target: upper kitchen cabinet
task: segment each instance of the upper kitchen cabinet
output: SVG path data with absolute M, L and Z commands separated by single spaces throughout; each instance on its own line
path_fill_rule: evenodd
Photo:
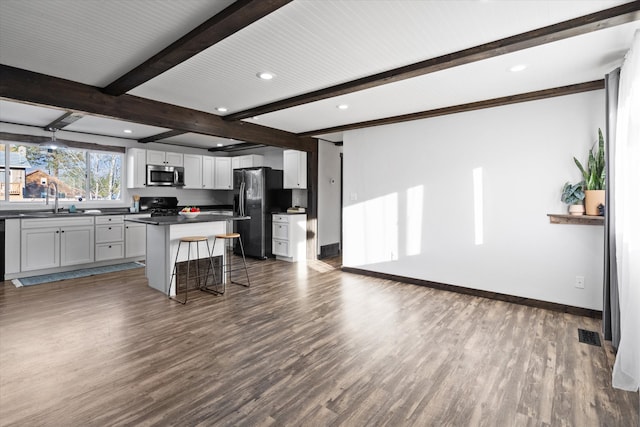
M 232 189 L 233 182 L 232 181 L 233 176 L 232 171 L 232 158 L 228 157 L 214 157 L 215 161 L 214 173 L 215 177 L 214 182 L 214 188 L 217 189 L 228 190 Z
M 202 189 L 215 189 L 215 157 L 207 156 L 203 156 L 202 161 Z
M 295 150 L 283 150 L 283 188 L 288 189 L 307 189 L 307 153 Z
M 242 156 L 232 157 L 232 169 L 236 169 L 252 167 L 257 167 L 264 166 L 264 156 L 260 155 L 246 155 Z
M 127 151 L 127 188 L 142 188 L 146 186 L 146 149 L 130 148 Z
M 184 189 L 203 189 L 203 155 L 184 154 Z
M 182 153 L 168 152 L 152 150 L 146 150 L 146 163 L 154 165 L 177 166 L 183 166 L 184 162 Z

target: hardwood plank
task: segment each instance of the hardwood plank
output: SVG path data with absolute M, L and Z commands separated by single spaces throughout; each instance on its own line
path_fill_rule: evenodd
M 252 288 L 230 285 L 223 297 L 194 291 L 184 307 L 149 287 L 141 269 L 20 288 L 4 281 L 0 287 L 0 425 L 86 426 L 165 425 L 359 425 L 418 426 L 431 425 L 622 426 L 638 424 L 638 394 L 611 389 L 611 346 L 595 347 L 577 342 L 577 328 L 599 331 L 601 320 L 393 281 L 341 272 L 339 259 L 294 264 L 273 260 L 249 260 Z

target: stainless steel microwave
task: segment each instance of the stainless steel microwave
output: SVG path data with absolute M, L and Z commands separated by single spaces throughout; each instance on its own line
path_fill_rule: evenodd
M 146 186 L 184 186 L 184 168 L 182 167 L 152 165 L 147 165 L 146 182 Z

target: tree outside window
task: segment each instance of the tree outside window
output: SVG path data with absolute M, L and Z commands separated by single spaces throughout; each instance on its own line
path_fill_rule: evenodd
M 52 150 L 35 145 L 25 145 L 10 144 L 10 175 L 11 201 L 27 201 L 40 202 L 45 198 L 52 181 L 57 185 L 59 199 L 65 201 L 100 200 L 120 200 L 121 194 L 121 179 L 123 155 L 119 153 L 92 151 L 73 148 L 64 148 Z M 3 193 L 0 197 L 6 201 L 6 191 L 2 185 Z M 5 150 L 3 150 L 0 160 L 4 160 Z M 5 174 L 0 180 L 5 183 Z

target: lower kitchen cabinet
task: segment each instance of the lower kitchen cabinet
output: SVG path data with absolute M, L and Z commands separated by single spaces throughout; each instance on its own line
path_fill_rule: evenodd
M 272 252 L 277 258 L 285 261 L 294 262 L 306 259 L 306 214 L 274 214 L 272 217 Z
M 94 262 L 94 233 L 93 218 L 55 220 L 22 220 L 21 243 L 21 270 L 26 271 L 46 269 Z
M 146 224 L 139 224 L 128 222 L 125 226 L 125 258 L 137 257 L 144 258 L 146 254 Z
M 100 261 L 124 258 L 124 243 L 125 233 L 124 216 L 120 215 L 113 215 L 111 216 L 96 217 L 96 235 L 95 239 L 96 243 L 96 249 L 95 260 Z

